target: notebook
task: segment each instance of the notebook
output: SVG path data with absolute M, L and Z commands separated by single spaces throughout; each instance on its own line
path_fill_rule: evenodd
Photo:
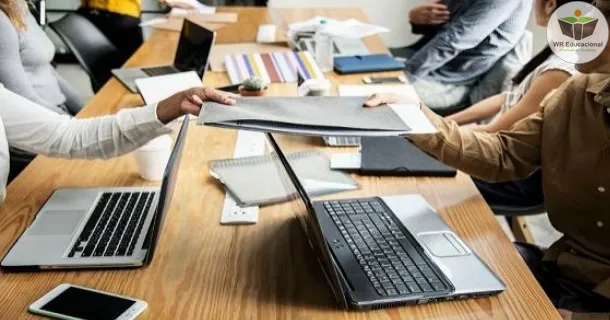
M 420 150 L 403 137 L 367 137 L 362 139 L 361 144 L 361 154 L 360 173 L 368 175 L 423 176 L 456 176 L 457 170 L 444 164 Z
M 253 76 L 257 76 L 267 83 L 288 83 L 297 81 L 297 70 L 301 73 L 306 80 L 311 79 L 325 79 L 324 75 L 315 60 L 309 52 L 302 52 L 287 51 L 283 52 L 259 53 L 247 53 L 226 55 L 224 60 L 226 69 L 232 84 L 237 84 L 241 83 L 246 79 Z
M 227 190 L 240 206 L 249 206 L 269 204 L 285 201 L 289 199 L 289 195 L 283 185 L 287 181 L 282 181 L 278 175 L 278 170 L 274 167 L 277 165 L 273 158 L 276 154 L 266 154 L 268 155 L 209 161 L 210 174 L 222 183 Z M 318 196 L 339 192 L 358 189 L 359 184 L 348 175 L 342 172 L 331 170 L 329 159 L 319 152 L 312 151 L 287 154 L 287 159 L 291 163 L 309 195 Z
M 334 60 L 334 68 L 337 73 L 342 74 L 367 73 L 374 72 L 396 71 L 404 69 L 404 64 L 396 60 L 388 54 L 374 54 L 372 55 L 365 55 L 341 57 L 336 57 Z

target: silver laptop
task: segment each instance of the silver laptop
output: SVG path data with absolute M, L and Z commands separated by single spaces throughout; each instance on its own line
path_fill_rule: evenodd
M 428 204 L 422 196 L 416 194 L 339 200 L 312 201 L 273 136 L 268 133 L 267 137 L 274 150 L 272 156 L 287 193 L 292 196 L 293 211 L 300 220 L 311 245 L 338 301 L 346 308 L 365 309 L 389 307 L 404 304 L 420 304 L 434 301 L 470 298 L 497 294 L 505 290 L 505 285 L 441 218 Z
M 341 38 L 337 37 L 333 39 L 333 52 L 335 57 L 348 56 L 365 55 L 369 54 L 369 51 L 362 41 L 359 39 Z M 299 40 L 297 45 L 299 50 L 303 51 L 307 51 L 315 53 L 316 43 L 313 38 L 303 38 Z
M 160 231 L 172 197 L 189 122 L 184 120 L 166 167 L 161 188 L 98 188 L 56 189 L 40 210 L 32 224 L 27 228 L 1 262 L 0 266 L 3 270 L 14 271 L 45 269 L 134 267 L 150 263 L 153 257 Z
M 144 67 L 136 68 L 124 68 L 112 70 L 113 75 L 134 94 L 138 92 L 135 82 L 136 79 L 158 76 L 189 71 L 196 71 L 200 79 L 203 78 L 204 73 L 208 66 L 210 53 L 215 40 L 216 33 L 184 18 L 184 21 L 173 65 Z

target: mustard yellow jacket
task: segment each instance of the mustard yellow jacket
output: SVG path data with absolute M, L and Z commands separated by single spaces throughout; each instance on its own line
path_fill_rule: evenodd
M 141 12 L 141 0 L 81 0 L 82 5 L 85 7 L 102 10 L 115 13 L 120 14 L 136 17 L 139 17 Z

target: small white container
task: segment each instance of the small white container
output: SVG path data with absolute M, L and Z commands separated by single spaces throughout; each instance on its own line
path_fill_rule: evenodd
M 171 153 L 172 138 L 168 135 L 163 135 L 152 140 L 145 145 L 141 147 L 134 152 L 139 175 L 144 179 L 152 181 L 158 181 L 162 179 L 168 161 Z
M 318 64 L 322 72 L 328 72 L 333 70 L 334 63 L 333 48 L 333 38 L 327 34 L 322 31 L 318 31 L 314 36 L 314 40 L 316 44 L 315 55 Z
M 308 91 L 307 95 L 310 96 L 329 96 L 330 94 L 331 84 L 329 80 L 325 79 L 317 79 L 315 80 L 309 80 L 308 87 Z

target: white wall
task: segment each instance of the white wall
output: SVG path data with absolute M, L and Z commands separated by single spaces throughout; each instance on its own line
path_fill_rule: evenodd
M 418 36 L 411 34 L 411 28 L 408 22 L 408 13 L 411 8 L 423 3 L 429 2 L 431 0 L 309 0 L 305 1 L 299 0 L 269 0 L 269 6 L 282 7 L 359 7 L 367 14 L 372 23 L 384 26 L 390 28 L 393 32 L 381 36 L 389 47 L 397 47 L 407 45 L 416 41 Z M 546 45 L 546 36 L 545 29 L 535 25 L 535 22 L 531 18 L 529 28 L 534 34 L 534 48 L 536 52 Z M 515 1 L 513 0 L 504 0 L 507 1 Z

